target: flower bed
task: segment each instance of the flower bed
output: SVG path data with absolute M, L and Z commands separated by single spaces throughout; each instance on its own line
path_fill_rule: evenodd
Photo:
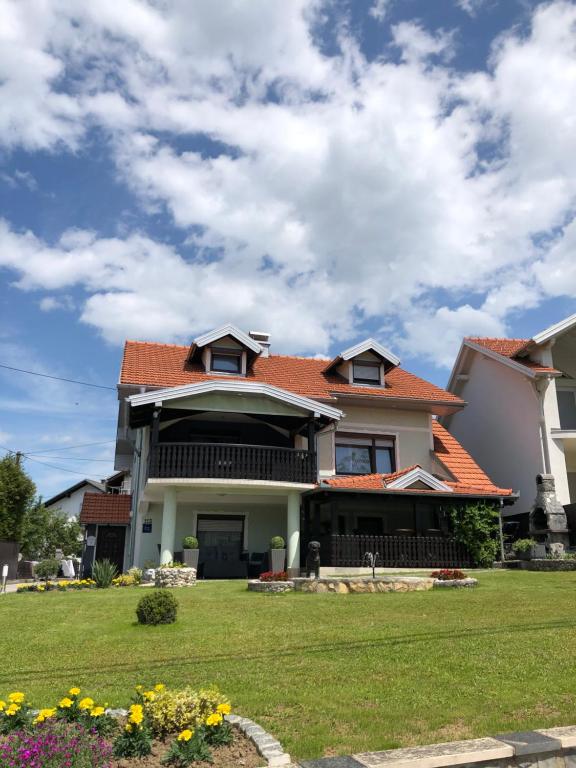
M 474 578 L 468 577 L 464 572 L 459 569 L 442 569 L 432 572 L 431 577 L 435 579 L 434 583 L 434 587 L 452 587 L 456 588 L 461 587 L 472 587 L 477 585 L 478 581 Z
M 38 592 L 40 593 L 54 591 L 59 591 L 63 592 L 70 591 L 76 591 L 86 589 L 92 589 L 96 587 L 96 582 L 91 579 L 81 579 L 83 580 L 65 581 L 54 581 L 38 582 L 31 584 L 22 584 L 17 587 L 17 593 L 30 592 Z
M 128 710 L 111 711 L 75 687 L 51 706 L 35 711 L 23 692 L 15 691 L 0 701 L 0 765 L 12 768 L 94 768 L 158 768 L 162 765 L 183 768 L 190 765 L 230 766 L 239 764 L 252 768 L 263 763 L 254 743 L 227 720 L 231 710 L 230 702 L 215 688 L 170 690 L 160 683 L 148 689 L 137 685 Z M 281 750 L 274 749 L 275 756 L 284 755 Z M 254 730 L 264 732 L 252 723 Z M 267 741 L 274 741 L 266 733 Z

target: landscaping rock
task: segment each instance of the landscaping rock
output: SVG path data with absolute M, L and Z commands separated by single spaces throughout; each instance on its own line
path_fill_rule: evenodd
M 272 593 L 281 593 L 293 590 L 294 586 L 293 581 L 262 582 L 258 580 L 250 580 L 248 583 L 248 591 Z
M 376 578 L 368 577 L 325 577 L 318 579 L 296 578 L 293 581 L 295 591 L 314 593 L 321 593 L 332 592 L 337 594 L 360 593 L 424 591 L 430 590 L 434 585 L 434 579 L 428 578 L 397 576 L 377 576 Z
M 170 588 L 196 585 L 196 569 L 185 567 L 180 568 L 157 568 L 155 574 L 155 586 L 161 588 Z
M 477 586 L 478 580 L 474 578 L 468 577 L 464 579 L 456 579 L 448 580 L 434 579 L 434 587 L 441 587 L 439 588 L 451 587 L 460 588 Z

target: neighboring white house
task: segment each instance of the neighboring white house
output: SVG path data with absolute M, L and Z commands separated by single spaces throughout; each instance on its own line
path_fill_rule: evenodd
M 47 500 L 44 505 L 48 509 L 59 512 L 68 519 L 78 519 L 81 511 L 84 496 L 87 492 L 92 493 L 105 493 L 105 483 L 88 479 L 84 479 Z
M 535 477 L 539 473 L 551 473 L 555 477 L 558 500 L 564 505 L 576 503 L 576 314 L 537 334 L 532 339 L 465 338 L 454 366 L 447 389 L 467 402 L 467 408 L 445 414 L 443 423 L 497 484 L 510 486 L 521 494 L 519 500 L 509 514 L 528 513 L 533 503 L 536 491 Z
M 44 502 L 46 508 L 59 512 L 68 519 L 79 519 L 85 494 L 126 493 L 130 493 L 130 477 L 125 471 L 115 473 L 99 482 L 91 479 L 85 479 L 66 489 Z

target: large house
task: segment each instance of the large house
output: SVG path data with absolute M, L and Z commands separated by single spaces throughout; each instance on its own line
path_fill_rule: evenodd
M 243 332 L 230 324 L 198 337 L 188 346 L 130 341 L 126 342 L 118 388 L 119 410 L 116 468 L 132 474 L 131 506 L 117 498 L 89 498 L 85 563 L 108 550 L 125 565 L 154 565 L 178 558 L 184 536 L 195 535 L 200 543 L 200 574 L 207 577 L 242 576 L 250 563 L 262 563 L 271 537 L 280 534 L 287 542 L 287 569 L 294 574 L 302 567 L 309 540 L 320 540 L 322 566 L 359 566 L 370 541 L 382 551 L 382 537 L 395 545 L 394 565 L 449 565 L 462 556 L 451 549 L 447 508 L 483 499 L 497 505 L 513 502 L 510 489 L 496 486 L 437 419 L 463 410 L 464 400 L 404 370 L 395 355 L 371 338 L 343 351 L 332 360 L 271 354 L 268 334 Z M 106 543 L 99 542 L 100 532 L 105 531 Z
M 533 505 L 536 493 L 536 475 L 541 473 L 554 475 L 558 500 L 565 506 L 576 503 L 576 314 L 527 339 L 483 338 L 472 337 L 464 339 L 447 387 L 453 395 L 464 398 L 468 407 L 443 415 L 443 423 L 450 431 L 474 456 L 495 481 L 510 484 L 521 495 L 511 514 L 523 514 L 526 528 L 526 515 Z

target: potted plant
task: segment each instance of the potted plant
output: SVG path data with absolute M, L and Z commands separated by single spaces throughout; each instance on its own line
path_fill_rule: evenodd
M 186 566 L 194 568 L 197 570 L 199 557 L 199 546 L 197 538 L 193 536 L 186 536 L 183 540 L 182 544 L 183 548 L 183 561 Z
M 513 544 L 513 548 L 514 552 L 519 559 L 524 560 L 531 560 L 533 553 L 533 549 L 536 543 L 533 539 L 529 538 L 525 538 L 516 540 Z
M 275 572 L 280 572 L 285 570 L 286 552 L 284 539 L 280 536 L 273 536 L 270 541 L 270 571 Z

